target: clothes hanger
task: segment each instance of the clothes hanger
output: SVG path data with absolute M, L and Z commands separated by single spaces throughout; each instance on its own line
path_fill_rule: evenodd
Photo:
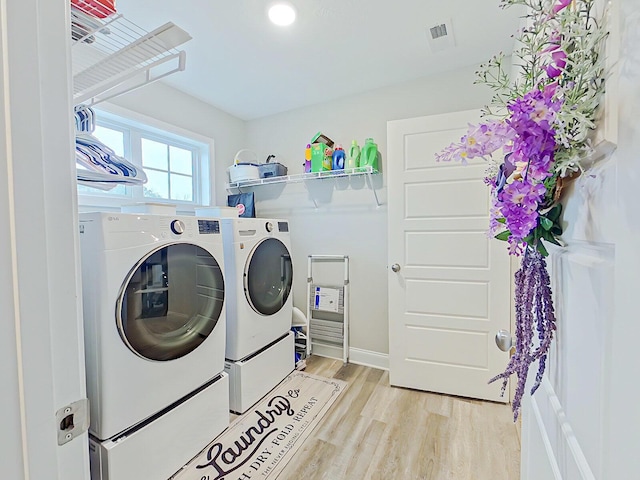
M 74 107 L 74 112 L 76 127 L 76 162 L 87 170 L 102 175 L 109 175 L 111 179 L 125 183 L 144 184 L 147 180 L 144 171 L 126 159 L 117 155 L 114 151 L 91 134 L 95 131 L 96 123 L 96 115 L 94 110 L 88 106 L 81 104 Z M 87 173 L 77 174 L 89 181 L 86 177 Z

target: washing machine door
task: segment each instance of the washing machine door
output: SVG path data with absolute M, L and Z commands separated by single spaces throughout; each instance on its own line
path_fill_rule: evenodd
M 279 240 L 275 238 L 266 238 L 255 247 L 248 260 L 244 276 L 245 293 L 249 303 L 255 311 L 263 315 L 272 315 L 278 312 L 285 304 L 291 291 L 293 277 L 291 257 L 287 247 Z
M 224 279 L 218 262 L 207 250 L 189 243 L 169 244 L 149 253 L 134 266 L 125 279 L 116 304 L 117 327 L 123 341 L 137 356 L 154 361 L 167 361 L 179 358 L 198 348 L 212 332 L 220 318 L 224 300 Z

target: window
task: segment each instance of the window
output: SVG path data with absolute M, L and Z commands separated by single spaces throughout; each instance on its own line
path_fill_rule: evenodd
M 164 202 L 178 205 L 178 209 L 210 204 L 211 195 L 210 176 L 210 163 L 211 141 L 191 134 L 175 133 L 177 128 L 147 118 L 145 123 L 136 119 L 127 118 L 96 108 L 97 125 L 93 135 L 120 155 L 143 169 L 148 180 L 143 186 L 118 185 L 110 190 L 106 191 L 84 185 L 78 185 L 79 205 L 89 206 L 117 207 L 123 204 L 135 202 Z

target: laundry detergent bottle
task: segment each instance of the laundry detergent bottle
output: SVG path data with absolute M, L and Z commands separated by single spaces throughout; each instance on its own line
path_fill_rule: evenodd
M 360 148 L 356 140 L 353 140 L 347 158 L 346 166 L 345 168 L 349 169 L 353 169 L 359 167 L 360 157 Z
M 304 173 L 308 173 L 311 172 L 311 162 L 312 156 L 311 145 L 307 144 L 305 151 L 305 163 L 303 164 L 304 168 Z
M 377 145 L 372 138 L 367 138 L 363 147 L 362 148 L 361 152 L 359 165 L 360 167 L 371 166 L 375 172 L 378 170 L 378 149 Z
M 332 166 L 332 170 L 343 170 L 345 167 L 346 153 L 341 145 L 337 145 L 333 153 L 332 160 L 333 158 Z

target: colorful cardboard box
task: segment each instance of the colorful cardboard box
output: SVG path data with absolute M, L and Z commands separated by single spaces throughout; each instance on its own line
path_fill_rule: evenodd
M 311 171 L 314 172 L 326 171 L 331 170 L 332 160 L 332 155 L 333 151 L 332 148 L 323 143 L 315 143 L 311 145 Z
M 334 142 L 328 137 L 319 132 L 312 138 L 311 149 L 311 172 L 331 171 L 332 167 L 332 159 Z

